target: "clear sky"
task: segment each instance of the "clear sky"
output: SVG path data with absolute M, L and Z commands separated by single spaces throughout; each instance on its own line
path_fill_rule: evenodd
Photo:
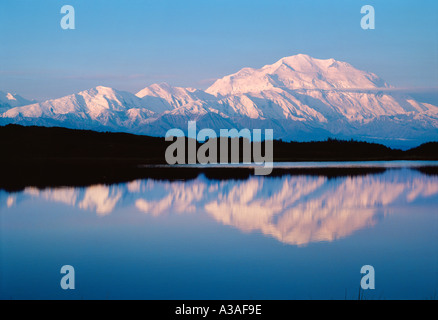
M 27 98 L 43 99 L 59 97 L 100 85 L 135 92 L 150 84 L 164 82 L 177 86 L 205 88 L 216 78 L 235 72 L 244 67 L 259 67 L 273 63 L 282 57 L 302 53 L 318 58 L 332 58 L 349 62 L 355 67 L 375 73 L 394 86 L 405 87 L 438 87 L 438 0 L 382 0 L 378 1 L 360 0 L 303 0 L 299 1 L 285 0 L 150 0 L 0 0 L 0 90 L 20 94 Z M 76 15 L 76 30 L 64 30 L 60 27 L 61 7 L 66 4 L 74 6 Z M 366 4 L 375 6 L 376 30 L 361 30 L 361 7 Z

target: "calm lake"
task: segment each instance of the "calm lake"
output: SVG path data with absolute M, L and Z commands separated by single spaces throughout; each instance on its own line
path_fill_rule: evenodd
M 438 176 L 417 170 L 419 165 L 438 165 L 438 162 L 332 163 L 324 165 L 338 167 L 355 165 L 385 167 L 381 172 L 355 175 L 333 176 L 299 174 L 276 176 L 252 176 L 247 179 L 208 180 L 203 174 L 192 180 L 176 181 L 147 179 L 112 185 L 94 185 L 86 187 L 63 187 L 39 189 L 30 186 L 19 192 L 0 191 L 0 299 L 358 299 L 362 265 L 372 265 L 375 270 L 375 289 L 363 292 L 364 299 L 438 299 Z M 75 290 L 63 290 L 60 286 L 62 265 L 72 265 L 75 270 Z M 294 167 L 313 167 L 312 163 L 276 164 Z

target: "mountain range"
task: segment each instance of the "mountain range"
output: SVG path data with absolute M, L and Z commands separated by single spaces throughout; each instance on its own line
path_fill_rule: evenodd
M 246 68 L 217 80 L 206 90 L 176 87 L 164 83 L 151 85 L 141 90 L 136 94 L 100 86 L 61 98 L 38 102 L 27 100 L 17 95 L 0 92 L 0 125 L 12 123 L 26 125 L 59 126 L 76 129 L 86 129 L 163 136 L 170 128 L 179 128 L 186 131 L 188 120 L 196 120 L 198 130 L 202 128 L 223 129 L 274 129 L 274 139 L 300 141 L 323 140 L 329 138 L 354 139 L 381 143 L 392 147 L 409 148 L 424 142 L 438 140 L 438 107 L 429 103 L 418 101 L 401 91 L 397 90 L 373 73 L 359 70 L 347 63 L 331 59 L 316 59 L 304 54 L 281 58 L 273 64 L 258 69 Z

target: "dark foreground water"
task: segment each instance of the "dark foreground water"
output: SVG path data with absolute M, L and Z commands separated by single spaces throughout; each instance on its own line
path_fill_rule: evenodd
M 0 192 L 0 299 L 7 299 L 314 299 L 358 299 L 361 275 L 360 270 L 363 265 L 372 265 L 375 269 L 375 289 L 362 292 L 364 299 L 436 299 L 438 295 L 438 176 L 425 174 L 404 165 L 391 166 L 381 173 L 352 176 L 328 177 L 316 175 L 287 175 L 279 177 L 255 176 L 245 180 L 209 180 L 202 176 L 190 181 L 141 180 L 115 185 L 97 185 L 81 188 L 65 187 L 40 190 L 32 187 L 16 193 Z M 72 265 L 75 269 L 75 290 L 63 290 L 60 286 L 62 265 Z

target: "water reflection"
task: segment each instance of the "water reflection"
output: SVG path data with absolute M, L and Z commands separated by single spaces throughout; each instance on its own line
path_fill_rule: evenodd
M 139 180 L 127 183 L 108 186 L 104 185 L 96 185 L 84 188 L 65 187 L 40 190 L 30 186 L 20 193 L 0 192 L 0 209 L 4 210 L 19 205 L 29 198 L 36 198 L 50 202 L 57 202 L 83 210 L 93 211 L 100 216 L 107 216 L 117 208 L 135 207 L 138 212 L 155 216 L 191 213 L 195 212 L 207 214 L 222 224 L 233 226 L 244 232 L 260 232 L 286 244 L 303 245 L 318 241 L 331 241 L 350 235 L 358 230 L 375 225 L 381 219 L 394 212 L 397 206 L 425 200 L 438 195 L 438 177 L 424 175 L 415 170 L 405 169 L 393 169 L 380 174 L 350 177 L 329 178 L 321 176 L 252 177 L 246 180 L 210 180 L 202 176 L 190 181 L 177 181 Z

